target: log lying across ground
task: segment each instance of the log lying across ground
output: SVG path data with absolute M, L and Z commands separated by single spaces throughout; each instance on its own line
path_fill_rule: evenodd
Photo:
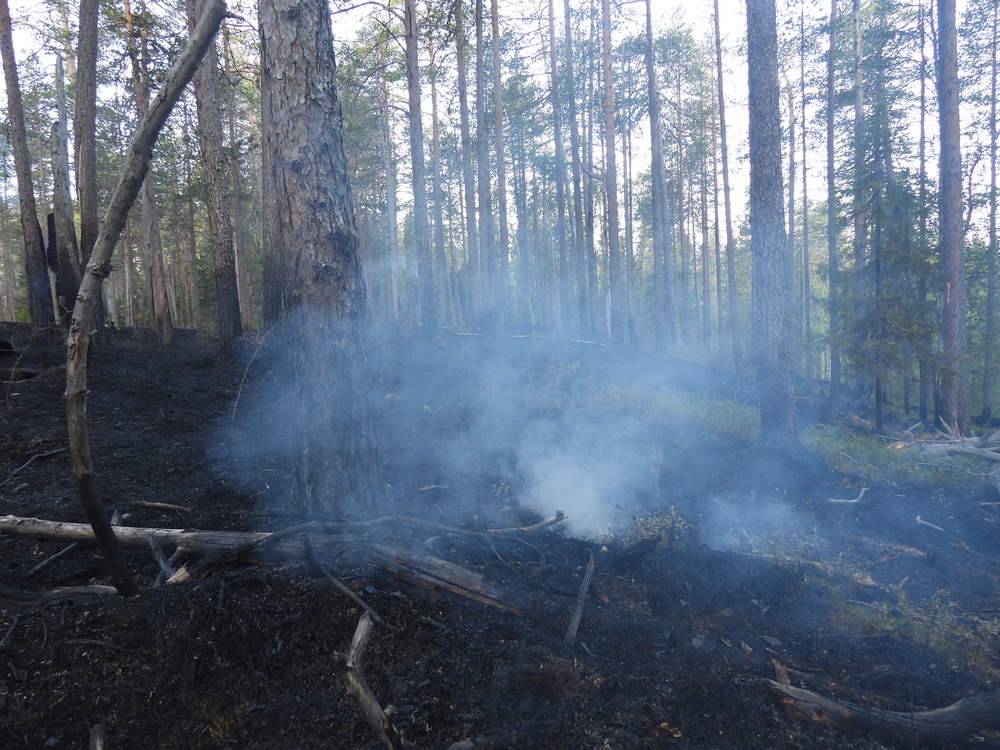
M 316 526 L 309 524 L 301 526 L 299 533 L 277 532 L 242 532 L 115 526 L 114 532 L 122 548 L 147 549 L 152 539 L 163 549 L 179 551 L 182 556 L 199 557 L 233 552 L 242 562 L 257 562 L 266 560 L 306 558 L 304 535 L 308 533 L 311 545 L 318 549 L 348 549 L 361 555 L 410 583 L 441 589 L 506 610 L 517 612 L 522 610 L 504 589 L 475 572 L 425 553 L 421 550 L 358 535 L 325 533 L 316 530 Z M 68 523 L 32 518 L 7 515 L 0 517 L 0 532 L 56 541 L 97 544 L 90 524 Z M 327 524 L 327 528 L 334 529 L 339 525 Z
M 871 731 L 900 738 L 912 743 L 923 742 L 975 744 L 980 747 L 1000 747 L 1000 693 L 996 692 L 968 697 L 944 708 L 915 712 L 894 712 L 873 708 L 865 708 L 827 698 L 813 692 L 771 680 L 766 680 L 767 687 L 781 700 L 792 715 L 812 722 L 826 724 L 853 731 Z

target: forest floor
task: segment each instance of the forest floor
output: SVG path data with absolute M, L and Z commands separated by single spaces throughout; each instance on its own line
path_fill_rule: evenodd
M 643 353 L 612 352 L 592 344 L 452 336 L 430 344 L 385 343 L 373 348 L 379 443 L 387 491 L 402 513 L 463 530 L 520 526 L 564 510 L 568 520 L 544 530 L 485 538 L 398 522 L 379 525 L 383 539 L 421 549 L 485 577 L 518 606 L 506 609 L 411 584 L 351 549 L 319 550 L 325 566 L 386 620 L 373 634 L 364 669 L 376 699 L 395 706 L 396 725 L 415 748 L 525 748 L 817 748 L 868 749 L 922 745 L 810 723 L 789 715 L 765 684 L 782 665 L 793 684 L 851 704 L 897 711 L 939 708 L 976 693 L 995 691 L 1000 680 L 1000 505 L 995 491 L 869 482 L 861 502 L 843 503 L 860 495 L 862 483 L 806 457 L 778 465 L 741 440 L 713 432 L 688 405 L 733 392 L 724 374 Z M 36 604 L 0 599 L 0 748 L 88 748 L 92 727 L 104 724 L 107 748 L 376 748 L 382 746 L 344 687 L 344 659 L 362 611 L 301 559 L 253 565 L 226 563 L 187 583 L 162 585 L 131 602 L 112 594 Z M 280 366 L 261 352 L 228 364 L 193 342 L 164 351 L 122 334 L 114 344 L 92 349 L 88 415 L 99 488 L 125 526 L 267 531 L 296 522 L 279 501 L 287 494 L 290 459 Z M 0 366 L 37 375 L 4 384 L 0 412 L 0 483 L 0 514 L 84 522 L 65 448 L 63 377 L 58 346 L 38 346 L 8 327 L 18 353 L 0 358 Z M 50 561 L 67 543 L 0 534 L 0 586 L 35 591 L 108 582 L 96 549 L 81 545 Z M 598 561 L 575 644 L 563 640 L 591 554 Z M 125 559 L 146 586 L 159 571 L 150 551 L 130 550 Z M 183 506 L 185 511 L 142 506 L 154 502 Z

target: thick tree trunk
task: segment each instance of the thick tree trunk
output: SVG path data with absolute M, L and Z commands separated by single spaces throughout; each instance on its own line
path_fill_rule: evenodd
M 794 403 L 791 380 L 791 359 L 789 321 L 788 248 L 785 236 L 782 194 L 780 111 L 780 95 L 778 82 L 776 14 L 775 0 L 757 0 L 748 4 L 747 17 L 749 104 L 750 217 L 753 290 L 753 330 L 756 380 L 761 417 L 760 443 L 762 447 L 781 450 L 794 440 Z
M 941 143 L 940 152 L 940 242 L 945 274 L 943 325 L 943 350 L 945 365 L 942 380 L 943 417 L 954 430 L 963 435 L 970 431 L 968 344 L 966 334 L 967 302 L 964 269 L 964 253 L 962 231 L 962 168 L 960 146 L 956 0 L 938 0 L 939 19 L 938 70 L 938 94 Z
M 198 134 L 204 169 L 205 198 L 211 242 L 219 331 L 220 353 L 223 357 L 232 358 L 238 356 L 243 335 L 232 225 L 229 210 L 230 198 L 226 175 L 226 164 L 222 149 L 223 138 L 218 76 L 218 55 L 213 41 L 195 75 L 194 86 L 199 125 Z M 206 0 L 187 0 L 188 27 L 193 30 Z
M 13 46 L 10 15 L 7 0 L 0 0 L 0 56 L 4 70 L 8 105 L 9 133 L 14 156 L 14 165 L 17 178 L 21 225 L 25 248 L 25 275 L 27 286 L 29 314 L 33 328 L 40 331 L 52 325 L 54 318 L 48 272 L 41 231 L 38 222 L 32 179 L 32 169 L 28 148 L 23 106 Z
M 348 176 L 340 102 L 338 98 L 329 6 L 326 0 L 263 0 L 258 7 L 261 46 L 262 146 L 270 156 L 270 170 L 262 176 L 263 196 L 270 208 L 266 217 L 278 221 L 272 232 L 287 255 L 288 313 L 277 338 L 286 346 L 289 384 L 295 394 L 291 417 L 298 443 L 293 501 L 296 507 L 355 514 L 372 512 L 380 495 L 377 460 L 370 413 L 366 356 L 367 332 L 366 296 L 359 256 L 354 204 Z

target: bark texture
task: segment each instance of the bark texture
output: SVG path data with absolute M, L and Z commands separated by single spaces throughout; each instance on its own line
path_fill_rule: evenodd
M 277 335 L 286 345 L 289 386 L 295 395 L 293 422 L 299 443 L 293 503 L 302 508 L 363 512 L 372 510 L 378 493 L 376 455 L 369 414 L 365 357 L 366 327 L 366 295 L 359 257 L 354 205 L 348 175 L 340 104 L 337 93 L 329 7 L 325 0 L 263 0 L 259 6 L 263 122 L 262 141 L 269 168 L 262 177 L 266 217 L 276 223 L 269 229 L 284 254 L 286 316 Z
M 775 0 L 752 0 L 747 7 L 749 110 L 750 216 L 753 293 L 752 300 L 755 370 L 761 417 L 760 445 L 769 448 L 782 448 L 792 441 L 794 433 L 794 404 L 791 379 L 792 364 L 789 318 L 789 268 L 782 196 L 783 184 L 781 165 L 780 96 L 778 77 L 776 15 Z
M 959 95 L 956 11 L 956 0 L 938 0 L 939 28 L 938 63 L 938 96 L 941 143 L 940 152 L 940 242 L 945 271 L 943 334 L 944 371 L 942 375 L 942 416 L 958 434 L 968 434 L 971 427 L 970 410 L 968 347 L 966 331 L 967 306 L 962 229 L 962 170 L 960 146 Z
M 220 352 L 224 357 L 235 357 L 238 353 L 243 335 L 232 227 L 229 211 L 230 198 L 222 149 L 223 140 L 218 77 L 218 55 L 213 41 L 195 75 L 194 86 L 198 116 L 199 141 L 204 165 L 206 200 L 211 242 L 219 330 Z M 204 0 L 187 0 L 188 26 L 194 28 L 204 5 Z M 193 292 L 197 294 L 197 284 Z
M 32 325 L 37 331 L 53 325 L 54 318 L 46 259 L 39 225 L 32 181 L 32 169 L 28 148 L 22 100 L 13 46 L 10 14 L 7 0 L 0 0 L 0 55 L 4 70 L 8 104 L 9 134 L 13 151 L 20 207 L 20 218 L 25 247 L 25 263 L 29 313 Z

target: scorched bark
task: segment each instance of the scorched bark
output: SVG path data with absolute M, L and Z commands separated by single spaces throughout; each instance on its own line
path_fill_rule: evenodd
M 337 93 L 329 8 L 326 0 L 265 0 L 258 5 L 261 48 L 262 136 L 267 168 L 263 176 L 266 229 L 282 254 L 285 317 L 275 334 L 284 345 L 290 386 L 293 390 L 297 464 L 291 502 L 299 508 L 371 511 L 378 483 L 366 390 L 365 358 L 366 296 L 359 258 L 354 204 L 348 177 L 340 105 Z

